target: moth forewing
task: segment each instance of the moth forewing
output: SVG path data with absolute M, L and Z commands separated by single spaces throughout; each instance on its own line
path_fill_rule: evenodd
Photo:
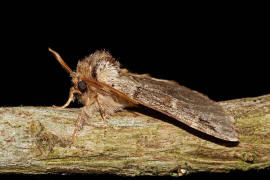
M 202 94 L 179 85 L 173 81 L 161 80 L 144 76 L 123 73 L 118 80 L 118 84 L 116 83 L 115 88 L 129 97 L 146 106 L 169 116 L 195 129 L 220 139 L 236 142 L 238 141 L 238 135 L 233 123 L 233 117 L 226 114 L 222 107 Z M 131 87 L 136 83 L 136 87 Z
M 74 86 L 71 88 L 69 100 L 73 98 L 73 93 L 78 93 L 78 98 L 85 106 L 83 107 L 79 117 L 72 138 L 72 142 L 77 131 L 81 129 L 85 118 L 82 118 L 88 114 L 97 106 L 101 116 L 105 122 L 115 112 L 121 110 L 126 107 L 141 104 L 149 108 L 153 109 L 173 118 L 195 129 L 220 139 L 233 142 L 238 141 L 238 135 L 233 123 L 233 117 L 226 114 L 222 107 L 202 94 L 184 87 L 173 81 L 159 79 L 153 78 L 147 74 L 141 75 L 129 72 L 125 69 L 120 69 L 120 65 L 107 51 L 97 51 L 84 59 L 78 62 L 77 71 L 74 72 L 67 66 L 58 53 L 49 49 L 54 55 L 62 66 L 71 74 Z M 68 105 L 70 101 L 68 101 L 64 107 Z
M 97 82 L 92 80 L 86 79 L 82 79 L 89 84 L 87 85 L 89 86 L 93 86 L 97 88 L 101 89 L 107 92 L 117 96 L 120 98 L 124 99 L 130 102 L 130 103 L 139 104 L 140 104 L 139 102 L 134 99 L 133 99 L 129 97 L 125 94 L 114 88 L 108 85 L 101 82 Z

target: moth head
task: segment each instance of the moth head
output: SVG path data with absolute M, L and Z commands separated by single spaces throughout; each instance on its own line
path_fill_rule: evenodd
M 77 87 L 80 92 L 83 93 L 87 91 L 87 85 L 85 81 L 82 80 L 78 82 Z
M 97 51 L 89 56 L 78 62 L 76 72 L 72 71 L 57 52 L 49 48 L 49 51 L 54 55 L 57 60 L 62 66 L 70 75 L 72 77 L 73 87 L 78 93 L 82 95 L 89 90 L 94 90 L 93 87 L 89 86 L 89 81 L 97 81 L 102 82 L 108 85 L 112 85 L 115 79 L 119 77 L 120 66 L 119 62 L 114 59 L 108 52 L 104 51 Z

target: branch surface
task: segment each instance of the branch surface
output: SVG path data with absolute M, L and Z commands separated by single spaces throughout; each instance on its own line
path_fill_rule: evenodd
M 117 113 L 108 123 L 107 133 L 104 134 L 103 122 L 96 114 L 90 119 L 91 124 L 86 124 L 82 130 L 78 132 L 73 145 L 69 148 L 69 141 L 73 132 L 79 109 L 70 109 L 58 110 L 51 107 L 0 107 L 0 173 L 48 174 L 55 173 L 62 173 L 112 174 L 124 176 L 162 175 L 179 176 L 199 172 L 228 172 L 234 170 L 262 169 L 270 166 L 270 95 L 260 96 L 261 97 L 239 99 L 219 102 L 227 112 L 235 117 L 240 139 L 240 144 L 231 144 L 214 139 L 185 126 L 177 123 L 166 117 L 147 110 L 133 110 Z

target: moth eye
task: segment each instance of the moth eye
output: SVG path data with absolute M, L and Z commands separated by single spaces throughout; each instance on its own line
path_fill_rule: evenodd
M 79 91 L 83 92 L 82 93 L 86 91 L 87 90 L 87 86 L 85 82 L 84 81 L 80 81 L 78 84 L 78 87 Z

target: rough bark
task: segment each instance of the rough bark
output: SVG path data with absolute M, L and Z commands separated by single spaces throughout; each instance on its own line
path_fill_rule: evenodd
M 60 110 L 49 107 L 0 107 L 0 173 L 14 173 L 37 174 L 62 173 L 113 174 L 124 176 L 151 175 L 168 175 L 175 176 L 205 171 L 210 172 L 228 172 L 235 170 L 263 169 L 270 166 L 270 95 L 253 98 L 248 98 L 219 102 L 227 111 L 235 117 L 240 139 L 239 144 L 232 144 L 215 139 L 198 132 L 160 114 L 141 108 L 117 113 L 108 123 L 107 133 L 104 134 L 103 122 L 94 115 L 91 119 L 91 125 L 86 125 L 77 135 L 73 145 L 69 148 L 69 143 L 79 111 L 78 109 L 70 109 Z

